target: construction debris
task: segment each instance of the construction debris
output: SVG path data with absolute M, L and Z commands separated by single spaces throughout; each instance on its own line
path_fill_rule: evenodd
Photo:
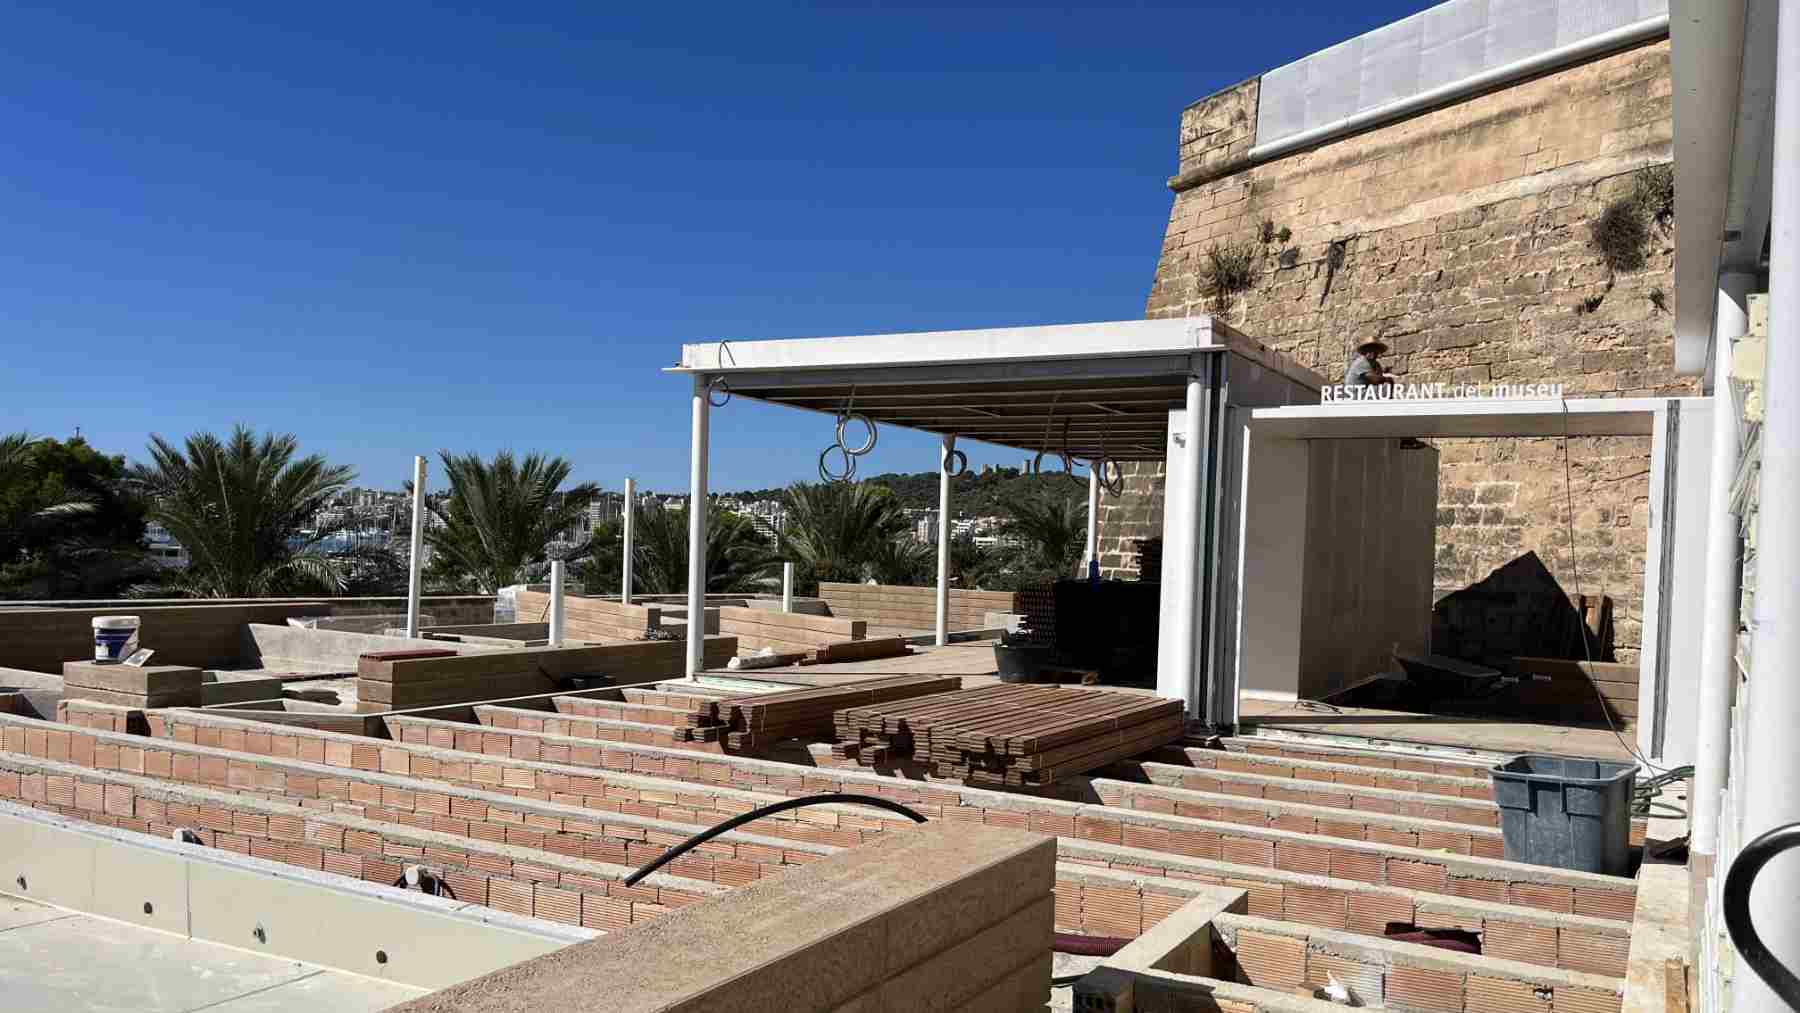
M 1181 702 L 1138 693 L 1107 689 L 1024 685 L 996 685 L 914 700 L 883 702 L 847 708 L 836 715 L 837 757 L 854 756 L 864 767 L 910 760 L 927 766 L 929 774 L 983 787 L 1038 787 L 1180 739 L 1186 720 Z

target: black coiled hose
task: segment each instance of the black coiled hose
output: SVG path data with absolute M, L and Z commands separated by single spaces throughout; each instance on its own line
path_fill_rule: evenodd
M 860 804 L 885 809 L 907 817 L 918 823 L 925 823 L 927 818 L 905 805 L 880 797 L 848 793 L 825 793 L 783 800 L 736 816 L 692 836 L 638 869 L 623 881 L 626 886 L 634 885 L 659 868 L 697 846 L 747 823 L 778 812 L 821 804 Z

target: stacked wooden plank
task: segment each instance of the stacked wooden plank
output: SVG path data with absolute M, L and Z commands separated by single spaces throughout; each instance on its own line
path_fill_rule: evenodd
M 912 675 L 881 678 L 845 685 L 806 688 L 704 701 L 687 713 L 685 725 L 674 730 L 677 738 L 687 741 L 722 741 L 733 752 L 753 752 L 788 738 L 832 739 L 835 713 L 843 708 L 897 701 L 959 690 L 962 681 L 956 676 Z
M 865 766 L 908 761 L 925 765 L 931 774 L 983 787 L 1039 787 L 1175 741 L 1183 734 L 1185 719 L 1181 702 L 1139 693 L 1097 688 L 1002 684 L 929 697 L 846 708 L 834 719 L 840 743 L 833 756 L 853 755 Z

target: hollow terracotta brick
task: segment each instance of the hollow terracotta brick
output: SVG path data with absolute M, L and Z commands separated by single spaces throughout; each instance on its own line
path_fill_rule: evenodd
M 1555 926 L 1526 924 L 1502 919 L 1488 918 L 1485 923 L 1482 952 L 1487 955 L 1537 964 L 1554 966 L 1557 958 L 1558 942 Z
M 1458 973 L 1415 967 L 1397 966 L 1389 969 L 1385 985 L 1385 998 L 1389 1007 L 1417 1011 L 1421 1013 L 1464 1013 L 1464 977 Z M 1480 1010 L 1487 1013 L 1484 1007 L 1472 1006 L 1469 1010 Z
M 1433 863 L 1391 858 L 1387 861 L 1387 883 L 1401 887 L 1441 893 L 1446 892 L 1448 876 L 1446 866 Z
M 1571 887 L 1547 884 L 1515 882 L 1508 888 L 1512 903 L 1541 910 L 1563 913 L 1573 913 L 1574 893 Z
M 1305 940 L 1246 929 L 1238 931 L 1234 951 L 1243 981 L 1264 988 L 1288 990 L 1301 985 L 1306 979 L 1307 950 Z
M 1551 988 L 1521 981 L 1496 978 L 1478 974 L 1470 974 L 1466 987 L 1466 1004 L 1469 1009 L 1492 1013 L 1551 1013 L 1553 992 Z

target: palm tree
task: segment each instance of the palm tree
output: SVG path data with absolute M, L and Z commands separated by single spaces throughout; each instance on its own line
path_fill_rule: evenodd
M 616 593 L 621 577 L 623 551 L 622 524 L 618 521 L 604 521 L 595 525 L 588 539 L 589 549 L 582 559 L 572 565 L 571 576 L 583 583 L 586 593 L 592 595 Z
M 748 593 L 767 589 L 776 560 L 769 538 L 755 528 L 751 518 L 722 509 L 714 502 L 708 505 L 705 593 Z M 678 594 L 688 589 L 688 551 L 689 517 L 687 506 L 671 509 L 654 502 L 634 507 L 633 592 L 648 594 Z
M 225 441 L 207 432 L 189 436 L 181 449 L 153 434 L 148 449 L 152 463 L 132 467 L 129 479 L 149 500 L 148 518 L 161 524 L 191 555 L 186 570 L 164 574 L 159 591 L 198 597 L 253 597 L 321 589 L 342 590 L 345 580 L 342 564 L 319 550 L 319 542 L 336 531 L 331 528 L 306 533 L 308 521 L 355 477 L 350 467 L 329 465 L 320 454 L 297 458 L 298 444 L 293 434 L 259 436 L 240 424 Z
M 877 544 L 866 558 L 863 567 L 863 578 L 880 584 L 903 585 L 917 585 L 935 581 L 936 555 L 935 545 L 919 541 L 908 532 Z
M 1086 531 L 1086 503 L 1076 496 L 1059 499 L 1019 498 L 1004 503 L 1006 517 L 1000 532 L 1020 544 L 1018 564 L 1020 569 L 1045 572 L 1053 579 L 1070 576 L 1085 549 Z
M 473 454 L 455 455 L 444 449 L 439 455 L 450 487 L 448 496 L 426 504 L 436 523 L 426 529 L 425 540 L 432 550 L 432 576 L 436 584 L 470 588 L 487 595 L 543 575 L 552 543 L 576 525 L 599 492 L 598 484 L 586 483 L 558 492 L 573 468 L 566 459 L 532 453 L 519 460 L 509 451 L 499 451 L 490 463 Z M 591 540 L 585 539 L 560 553 L 563 559 L 579 559 L 592 548 Z
M 908 533 L 909 523 L 897 497 L 887 488 L 866 483 L 798 484 L 790 487 L 785 494 L 787 517 L 781 536 L 782 557 L 796 563 L 797 576 L 807 592 L 819 581 L 860 581 L 867 577 L 871 560 L 893 557 L 894 543 Z

